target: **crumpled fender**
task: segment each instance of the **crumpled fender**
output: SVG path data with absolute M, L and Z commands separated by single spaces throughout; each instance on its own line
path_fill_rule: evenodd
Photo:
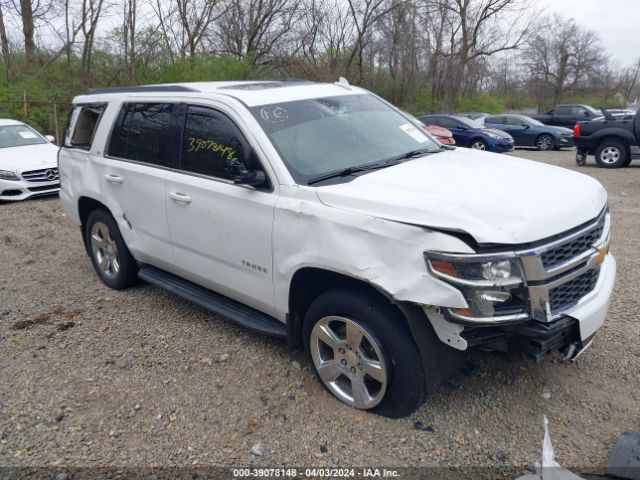
M 277 311 L 288 312 L 288 298 L 291 281 L 297 270 L 306 267 L 321 268 L 368 282 L 397 301 L 404 301 L 427 305 L 465 308 L 467 304 L 462 295 L 457 289 L 435 278 L 428 273 L 423 254 L 427 250 L 434 250 L 465 253 L 474 253 L 469 246 L 455 237 L 420 227 L 373 217 L 327 206 L 320 202 L 314 192 L 304 188 L 283 186 L 275 211 L 273 228 L 275 302 Z

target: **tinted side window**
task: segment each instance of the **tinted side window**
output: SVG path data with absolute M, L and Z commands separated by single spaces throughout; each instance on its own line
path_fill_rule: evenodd
M 558 107 L 554 112 L 555 115 L 572 115 L 572 111 L 571 107 Z
M 210 108 L 194 106 L 189 106 L 187 111 L 181 149 L 181 169 L 188 171 L 226 179 L 233 179 L 233 174 L 227 168 L 229 162 L 235 158 L 245 161 L 244 144 L 242 134 L 232 121 L 225 115 Z
M 526 123 L 520 118 L 516 117 L 507 117 L 506 120 L 507 120 L 506 123 L 507 125 L 516 126 L 522 126 Z
M 137 103 L 123 105 L 111 137 L 109 149 L 109 155 L 158 165 L 172 166 L 172 136 L 171 128 L 174 105 L 163 103 Z
M 585 117 L 589 115 L 588 111 L 585 108 L 579 107 L 574 108 L 575 116 L 580 117 Z
M 496 116 L 494 117 L 486 117 L 484 120 L 485 123 L 490 124 L 504 124 L 504 117 Z
M 450 118 L 446 117 L 436 117 L 435 123 L 440 126 L 447 128 L 457 128 L 458 126 L 458 122 Z

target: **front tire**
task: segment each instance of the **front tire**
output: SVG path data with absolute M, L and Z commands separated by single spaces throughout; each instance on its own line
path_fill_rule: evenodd
M 536 140 L 536 148 L 540 151 L 545 151 L 554 150 L 556 147 L 555 139 L 550 135 L 546 134 L 541 134 Z
M 471 149 L 481 150 L 485 151 L 488 150 L 488 145 L 484 141 L 480 139 L 475 139 L 477 140 L 473 140 L 470 146 Z
M 595 156 L 596 162 L 600 167 L 613 169 L 614 168 L 620 168 L 627 165 L 627 160 L 628 156 L 626 147 L 622 142 L 615 140 L 609 140 L 604 142 L 596 149 Z
M 137 265 L 123 240 L 116 222 L 110 213 L 101 209 L 96 209 L 90 213 L 85 226 L 85 240 L 93 266 L 103 283 L 113 289 L 121 290 L 137 282 Z
M 423 403 L 425 396 L 424 376 L 420 356 L 404 320 L 399 312 L 383 298 L 359 288 L 342 288 L 326 291 L 314 301 L 306 314 L 303 331 L 305 346 L 316 374 L 327 390 L 343 402 L 355 408 L 372 411 L 382 415 L 395 418 L 408 415 Z

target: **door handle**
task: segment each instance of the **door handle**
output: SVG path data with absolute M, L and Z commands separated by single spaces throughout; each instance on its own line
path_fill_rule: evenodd
M 108 182 L 115 184 L 119 184 L 123 182 L 124 180 L 124 178 L 120 176 L 109 174 L 108 174 L 104 176 Z
M 188 204 L 191 203 L 191 197 L 187 195 L 181 193 L 175 192 L 169 192 L 169 197 L 173 200 L 177 202 Z

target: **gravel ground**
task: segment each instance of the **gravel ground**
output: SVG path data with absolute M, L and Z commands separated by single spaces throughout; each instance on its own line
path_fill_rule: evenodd
M 590 165 L 579 170 L 600 180 L 609 191 L 613 222 L 613 252 L 618 260 L 619 276 L 608 319 L 590 350 L 574 364 L 552 359 L 537 365 L 527 360 L 506 360 L 487 354 L 479 354 L 476 374 L 459 389 L 436 394 L 410 418 L 392 420 L 350 409 L 332 398 L 314 378 L 303 357 L 290 355 L 282 342 L 256 335 L 148 284 L 120 292 L 110 290 L 98 280 L 83 249 L 79 231 L 68 223 L 56 197 L 0 206 L 0 466 L 203 466 L 207 465 L 382 466 L 530 466 L 541 457 L 542 417 L 547 414 L 559 463 L 583 470 L 600 471 L 619 433 L 640 428 L 640 329 L 638 323 L 640 276 L 640 188 L 640 164 L 612 172 Z M 574 151 L 545 153 L 520 149 L 513 154 L 574 169 Z

